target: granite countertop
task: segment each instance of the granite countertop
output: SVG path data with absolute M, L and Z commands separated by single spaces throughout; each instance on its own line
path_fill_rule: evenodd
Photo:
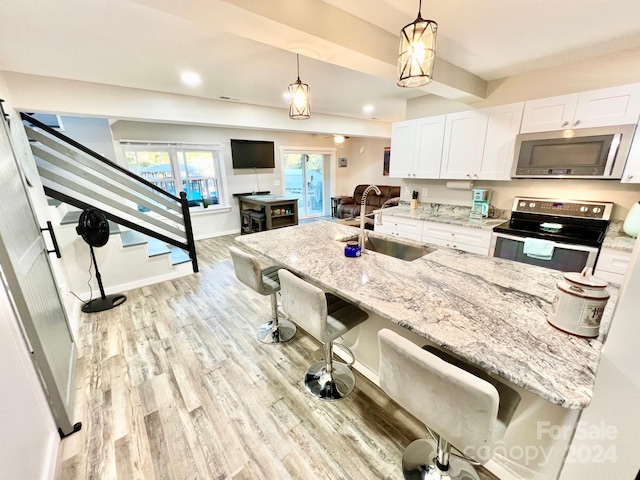
M 606 235 L 601 248 L 606 248 L 623 251 L 631 253 L 633 249 L 636 239 L 627 235 L 622 229 L 624 221 L 611 221 Z
M 491 219 L 487 218 L 476 220 L 469 219 L 470 208 L 446 205 L 434 204 L 428 204 L 415 209 L 410 209 L 408 205 L 401 205 L 394 207 L 384 208 L 382 211 L 383 219 L 387 216 L 395 216 L 433 222 L 449 224 L 467 227 L 491 230 L 496 226 L 507 221 L 507 218 L 503 218 Z
M 383 209 L 383 220 L 386 215 L 456 225 L 473 228 L 477 228 L 490 230 L 504 222 L 508 221 L 508 218 L 473 220 L 469 219 L 469 213 L 470 209 L 467 207 L 459 207 L 447 205 L 429 204 L 414 210 L 410 209 L 408 205 L 403 205 Z M 608 248 L 631 253 L 636 239 L 629 236 L 622 230 L 623 221 L 611 221 L 606 235 L 603 241 L 602 248 Z
M 302 225 L 256 233 L 235 238 L 237 242 L 279 264 L 328 291 L 334 293 L 419 335 L 485 369 L 542 397 L 552 403 L 569 408 L 584 408 L 590 403 L 602 346 L 610 323 L 618 292 L 617 287 L 609 286 L 611 297 L 606 308 L 598 338 L 585 339 L 559 331 L 546 322 L 546 314 L 555 295 L 555 285 L 561 274 L 557 271 L 516 262 L 448 249 L 438 249 L 412 262 L 374 253 L 348 259 L 343 253 L 345 243 L 336 239 L 352 238 L 359 232 L 356 228 L 331 222 L 318 221 Z

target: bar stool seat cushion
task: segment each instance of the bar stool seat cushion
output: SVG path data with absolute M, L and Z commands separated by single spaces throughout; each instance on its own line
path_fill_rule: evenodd
M 282 299 L 284 311 L 300 326 L 323 343 L 331 342 L 336 339 L 368 318 L 368 314 L 353 305 L 330 293 L 325 293 L 317 287 L 306 282 L 296 282 L 294 286 L 284 286 Z M 287 288 L 294 288 L 298 291 L 287 292 Z M 284 269 L 283 275 L 291 274 Z
M 421 347 L 432 353 L 445 361 L 474 375 L 486 381 L 494 386 L 498 392 L 500 399 L 494 434 L 494 439 L 502 438 L 510 422 L 521 399 L 520 395 L 511 387 L 493 377 L 487 372 L 460 359 L 431 345 Z
M 253 256 L 235 247 L 228 247 L 232 254 L 234 268 L 237 278 L 251 289 L 264 296 L 271 295 L 280 290 L 279 278 L 277 271 L 282 268 L 278 266 L 269 267 L 262 269 L 257 259 Z
M 441 359 L 410 341 L 389 330 L 381 330 L 378 335 L 381 361 L 379 374 L 381 388 L 401 406 L 460 450 L 467 452 L 472 456 L 482 447 L 490 449 L 503 431 L 497 420 L 500 399 L 497 389 L 490 383 Z

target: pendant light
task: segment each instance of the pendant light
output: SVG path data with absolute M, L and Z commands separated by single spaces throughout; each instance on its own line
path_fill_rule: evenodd
M 421 16 L 421 0 L 419 0 L 419 10 L 417 18 L 414 22 L 405 26 L 402 30 L 398 61 L 398 80 L 397 85 L 403 87 L 416 87 L 426 85 L 432 81 L 435 52 L 436 35 L 438 26 L 436 22 L 431 20 L 424 20 Z
M 299 70 L 299 57 L 297 53 L 296 57 L 297 61 L 297 72 L 298 74 L 297 81 L 289 85 L 288 89 L 290 101 L 289 117 L 292 119 L 299 120 L 310 119 L 309 85 L 300 81 Z

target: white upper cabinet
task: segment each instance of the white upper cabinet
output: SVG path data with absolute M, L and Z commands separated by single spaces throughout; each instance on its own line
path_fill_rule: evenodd
M 524 113 L 520 133 L 527 133 L 580 128 L 586 128 L 626 124 L 636 124 L 640 116 L 640 84 L 634 84 L 616 87 L 530 101 L 525 103 Z
M 480 111 L 486 118 L 487 123 L 481 164 L 478 169 L 478 178 L 484 180 L 510 180 L 511 171 L 514 160 L 514 153 L 515 139 L 519 132 L 524 108 L 524 103 L 519 103 L 484 109 Z
M 433 179 L 439 177 L 445 126 L 445 115 L 394 123 L 392 127 L 390 170 L 390 177 L 401 178 L 412 178 Z
M 416 125 L 416 131 L 414 171 L 416 178 L 431 179 L 435 179 L 440 178 L 440 171 L 445 131 L 445 115 L 431 117 L 418 119 Z
M 448 115 L 446 125 L 440 178 L 446 179 L 485 180 L 510 180 L 511 167 L 513 162 L 515 138 L 519 132 L 524 104 L 518 103 Z
M 413 172 L 413 166 L 415 150 L 415 142 L 416 120 L 411 120 L 392 124 L 392 129 L 391 146 L 389 172 L 389 177 L 404 178 L 412 177 Z
M 640 132 L 637 127 L 632 144 L 630 149 L 621 180 L 622 183 L 640 183 Z
M 486 130 L 486 118 L 477 111 L 473 110 L 446 115 L 446 123 L 440 177 L 444 179 L 471 179 L 477 178 L 476 166 L 481 162 L 483 143 L 483 137 Z

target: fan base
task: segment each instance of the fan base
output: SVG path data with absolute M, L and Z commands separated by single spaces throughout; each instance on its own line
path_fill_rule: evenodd
M 94 313 L 108 310 L 118 306 L 122 304 L 126 301 L 127 297 L 121 294 L 115 294 L 113 295 L 108 295 L 103 298 L 98 298 L 91 301 L 85 304 L 81 309 L 84 313 Z

